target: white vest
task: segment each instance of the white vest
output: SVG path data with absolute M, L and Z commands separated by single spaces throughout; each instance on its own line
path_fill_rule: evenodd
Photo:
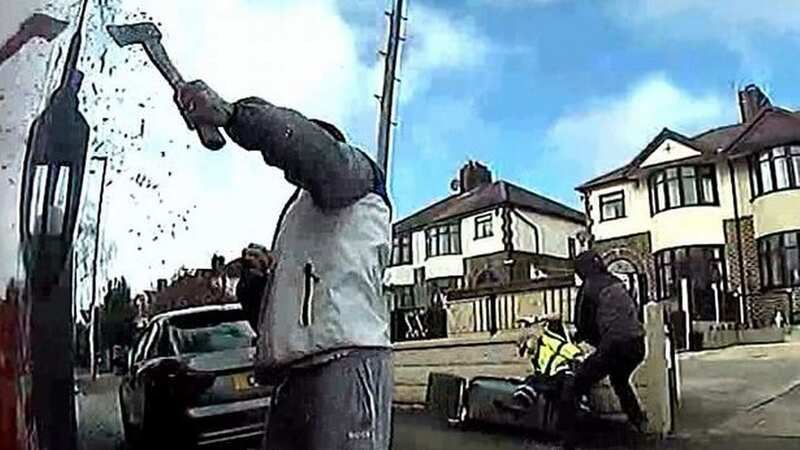
M 318 208 L 307 191 L 300 189 L 294 200 L 289 201 L 276 233 L 273 249 L 277 264 L 262 306 L 259 324 L 260 331 L 257 346 L 257 365 L 267 368 L 283 368 L 310 356 L 338 349 L 358 347 L 391 347 L 389 311 L 383 296 L 382 276 L 390 258 L 391 244 L 391 211 L 385 200 L 377 193 L 369 193 L 350 206 L 329 211 Z

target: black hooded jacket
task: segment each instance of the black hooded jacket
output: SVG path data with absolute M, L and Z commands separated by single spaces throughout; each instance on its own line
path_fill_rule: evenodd
M 600 257 L 594 251 L 586 251 L 576 258 L 575 269 L 576 273 L 581 279 L 583 283 L 578 294 L 575 323 L 577 328 L 577 339 L 581 341 L 585 340 L 594 347 L 599 348 L 617 342 L 626 341 L 644 336 L 644 329 L 639 319 L 636 305 L 620 280 L 610 273 Z
M 257 332 L 259 328 L 258 324 L 262 301 L 268 280 L 268 276 L 257 274 L 246 270 L 236 287 L 236 296 L 244 311 L 248 321 L 253 329 Z

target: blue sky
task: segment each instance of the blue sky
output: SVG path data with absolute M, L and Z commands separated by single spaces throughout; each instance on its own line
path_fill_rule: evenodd
M 449 18 L 474 44 L 480 64 L 449 66 L 430 75 L 428 92 L 400 106 L 391 185 L 398 213 L 402 217 L 448 194 L 448 184 L 467 157 L 487 162 L 497 176 L 580 208 L 574 186 L 630 159 L 664 126 L 689 134 L 738 120 L 734 88 L 754 81 L 765 89 L 775 103 L 794 108 L 800 101 L 800 92 L 794 81 L 800 78 L 800 65 L 793 56 L 798 50 L 800 4 L 782 1 L 765 2 L 776 9 L 753 12 L 751 2 L 737 0 L 724 2 L 634 0 L 590 1 L 568 0 L 508 0 L 410 1 L 406 62 L 413 63 L 415 27 L 430 7 Z

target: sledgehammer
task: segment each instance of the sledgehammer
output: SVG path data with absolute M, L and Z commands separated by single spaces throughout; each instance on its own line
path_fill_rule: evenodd
M 152 62 L 168 82 L 175 92 L 177 101 L 177 94 L 186 83 L 172 63 L 161 42 L 162 34 L 156 25 L 151 22 L 142 22 L 137 24 L 119 25 L 108 25 L 107 30 L 115 42 L 121 47 L 136 44 L 141 44 Z M 219 150 L 225 145 L 226 141 L 218 129 L 210 126 L 195 127 L 188 117 L 182 105 L 178 104 L 179 109 L 190 129 L 196 129 L 202 144 L 207 148 L 213 150 Z

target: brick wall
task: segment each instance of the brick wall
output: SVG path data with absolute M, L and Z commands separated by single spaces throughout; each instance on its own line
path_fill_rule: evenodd
M 798 287 L 793 289 L 792 296 L 792 311 L 794 317 L 789 317 L 790 322 L 795 325 L 800 324 L 800 287 Z
M 748 216 L 739 218 L 745 270 L 745 280 L 747 293 L 751 295 L 760 293 L 761 289 L 757 247 L 754 232 L 753 220 L 752 216 Z M 724 220 L 724 226 L 726 241 L 725 247 L 728 276 L 728 285 L 730 290 L 735 291 L 739 290 L 741 286 L 740 268 L 738 250 L 739 245 L 736 232 L 736 219 Z
M 594 241 L 592 248 L 600 254 L 606 263 L 610 263 L 618 259 L 625 259 L 632 263 L 640 273 L 642 272 L 646 274 L 649 295 L 650 299 L 656 299 L 656 286 L 654 258 L 652 252 L 649 232 L 624 237 L 599 241 Z
M 759 327 L 770 326 L 774 323 L 774 319 L 777 311 L 781 311 L 785 321 L 790 315 L 790 292 L 772 291 L 774 292 L 764 292 L 754 297 L 750 303 L 750 321 L 754 326 Z
M 747 303 L 747 319 L 752 325 L 759 326 L 769 325 L 773 323 L 776 312 L 781 311 L 786 321 L 791 318 L 791 293 L 784 291 L 763 291 L 761 285 L 757 245 L 752 216 L 739 218 L 744 265 L 744 275 L 746 287 Z M 725 245 L 728 274 L 729 289 L 736 291 L 741 288 L 740 268 L 738 251 L 739 245 L 736 233 L 736 222 L 733 218 L 724 222 L 726 241 Z

